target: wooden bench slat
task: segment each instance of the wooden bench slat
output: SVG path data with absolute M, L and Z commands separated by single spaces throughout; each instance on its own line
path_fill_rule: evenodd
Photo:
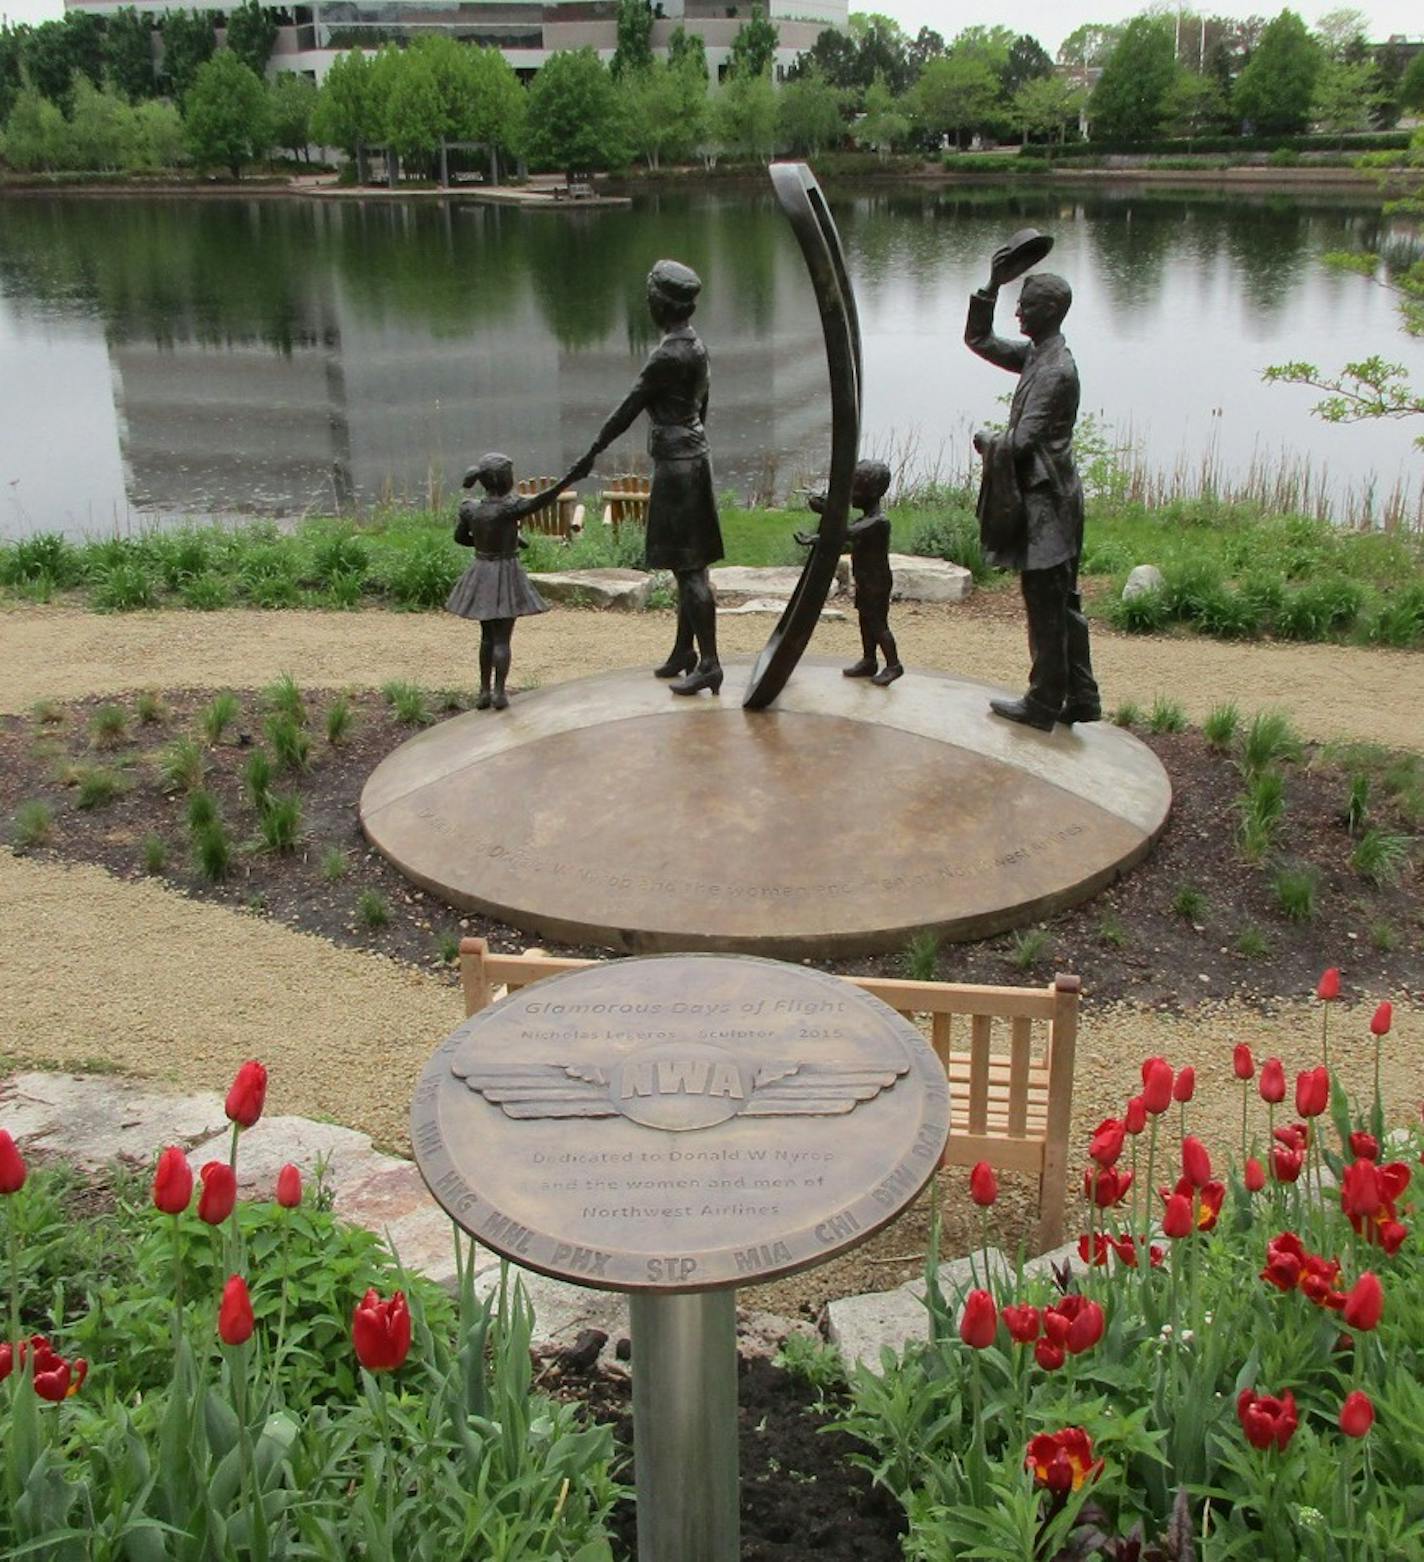
M 1028 1094 L 1028 1082 L 1032 1037 L 1032 1024 L 1027 1018 L 1017 1017 L 1012 1022 L 1010 1072 L 1008 1090 L 1010 1108 L 1009 1113 L 1009 1131 L 1012 1136 L 1023 1134 Z
M 943 1160 L 947 1164 L 957 1166 L 971 1166 L 982 1159 L 1001 1169 L 1041 1174 L 1044 1152 L 1043 1142 L 1029 1139 L 1013 1140 L 988 1135 L 958 1134 L 951 1133 Z
M 984 1014 L 974 1014 L 971 1020 L 971 1042 L 968 1114 L 971 1132 L 984 1132 L 987 1112 L 990 1046 L 992 1018 Z

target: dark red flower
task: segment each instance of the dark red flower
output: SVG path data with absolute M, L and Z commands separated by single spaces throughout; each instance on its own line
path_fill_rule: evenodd
M 1224 1182 L 1213 1180 L 1204 1184 L 1196 1191 L 1195 1214 L 1197 1229 L 1203 1232 L 1211 1231 L 1218 1222 L 1226 1191 Z M 1179 1183 L 1177 1192 L 1185 1191 Z
M 1279 1126 L 1273 1132 L 1274 1139 L 1289 1149 L 1303 1151 L 1308 1147 L 1310 1132 L 1309 1124 L 1301 1122 L 1294 1122 Z
M 1048 1372 L 1059 1370 L 1064 1364 L 1067 1355 L 1062 1345 L 1054 1342 L 1045 1336 L 1036 1341 L 1034 1349 L 1035 1360 L 1039 1367 Z
M 1330 1082 L 1328 1070 L 1323 1065 L 1303 1071 L 1297 1077 L 1295 1098 L 1297 1111 L 1301 1117 L 1309 1119 L 1318 1116 L 1327 1109 L 1329 1098 Z
M 1194 1067 L 1189 1065 L 1181 1069 L 1174 1080 L 1172 1093 L 1174 1101 L 1180 1104 L 1189 1103 L 1193 1098 L 1194 1093 L 1195 1075 Z
M 27 1175 L 26 1164 L 8 1131 L 0 1129 L 0 1195 L 11 1195 L 23 1188 Z
M 1343 1309 L 1343 1320 L 1353 1329 L 1360 1332 L 1368 1332 L 1376 1328 L 1382 1316 L 1384 1307 L 1384 1293 L 1379 1279 L 1373 1272 L 1365 1271 L 1359 1277 L 1347 1295 Z
M 1404 1162 L 1392 1162 L 1380 1167 L 1380 1184 L 1383 1197 L 1391 1205 L 1395 1203 L 1409 1186 L 1412 1174 L 1410 1168 Z
M 1001 1316 L 1013 1342 L 1020 1344 L 1030 1344 L 1038 1338 L 1040 1333 L 1040 1316 L 1038 1308 L 1029 1304 L 1007 1304 L 1001 1310 Z
M 1237 1043 L 1233 1050 L 1233 1067 L 1236 1078 L 1243 1081 L 1248 1081 L 1255 1076 L 1255 1062 L 1250 1047 L 1244 1043 Z
M 1143 1091 L 1142 1096 L 1146 1113 L 1155 1116 L 1165 1112 L 1171 1104 L 1174 1080 L 1173 1071 L 1169 1063 L 1159 1055 L 1146 1059 L 1142 1066 Z
M 361 1365 L 371 1372 L 397 1369 L 403 1364 L 409 1351 L 412 1327 L 407 1302 L 402 1292 L 396 1291 L 390 1300 L 382 1300 L 372 1287 L 365 1294 L 353 1312 L 352 1331 L 353 1348 Z
M 1131 1171 L 1123 1172 L 1114 1167 L 1096 1169 L 1089 1167 L 1084 1172 L 1084 1196 L 1089 1199 L 1099 1208 L 1110 1208 L 1121 1202 L 1131 1188 L 1134 1175 Z
M 964 1343 L 975 1349 L 985 1349 L 994 1342 L 997 1329 L 997 1311 L 993 1298 L 987 1290 L 975 1289 L 968 1293 L 960 1319 L 959 1334 Z
M 1261 1098 L 1269 1104 L 1278 1104 L 1284 1100 L 1286 1087 L 1283 1064 L 1278 1057 L 1270 1057 L 1262 1067 L 1258 1087 Z
M 1392 1020 L 1392 1005 L 1388 1000 L 1379 1004 L 1370 1022 L 1370 1031 L 1378 1040 L 1390 1032 Z
M 285 1163 L 279 1171 L 276 1187 L 276 1199 L 279 1205 L 285 1208 L 294 1208 L 300 1205 L 302 1198 L 302 1178 L 298 1167 L 291 1163 Z
M 1279 1145 L 1272 1148 L 1271 1156 L 1273 1175 L 1278 1183 L 1295 1183 L 1298 1179 L 1303 1165 L 1304 1157 L 1303 1152 L 1288 1149 Z
M 199 1218 L 210 1225 L 219 1225 L 231 1215 L 236 1203 L 237 1193 L 236 1174 L 228 1163 L 214 1160 L 204 1164 L 200 1173 L 202 1185 L 197 1210 Z
M 39 1397 L 49 1402 L 58 1403 L 78 1392 L 87 1374 L 87 1362 L 81 1357 L 71 1362 L 60 1356 L 44 1336 L 35 1335 L 19 1342 L 17 1350 L 7 1345 L 0 1354 L 0 1379 L 6 1378 L 15 1367 L 23 1372 L 28 1362 L 32 1369 L 34 1389 Z
M 153 1184 L 153 1200 L 156 1207 L 165 1214 L 177 1215 L 186 1210 L 191 1200 L 194 1179 L 186 1154 L 180 1146 L 170 1146 L 162 1151 L 158 1159 Z
M 254 1330 L 254 1316 L 247 1285 L 242 1277 L 234 1275 L 227 1280 L 222 1296 L 218 1319 L 218 1332 L 223 1343 L 229 1346 L 240 1346 L 250 1338 Z
M 1282 1451 L 1287 1447 L 1298 1425 L 1295 1402 L 1290 1390 L 1280 1396 L 1258 1395 L 1250 1388 L 1241 1390 L 1237 1400 L 1237 1414 L 1248 1441 L 1255 1447 L 1263 1450 L 1273 1446 Z
M 1046 1308 L 1043 1314 L 1044 1332 L 1054 1344 L 1060 1345 L 1073 1354 L 1078 1354 L 1092 1347 L 1101 1339 L 1105 1325 L 1105 1316 L 1101 1305 L 1077 1293 L 1069 1293 L 1058 1302 Z
M 1081 1262 L 1092 1267 L 1099 1267 L 1106 1264 L 1108 1256 L 1114 1245 L 1112 1241 L 1105 1233 L 1098 1232 L 1092 1234 L 1090 1258 L 1090 1238 L 1088 1233 L 1081 1233 L 1078 1242 L 1078 1251 Z
M 1124 1115 L 1124 1129 L 1127 1134 L 1135 1136 L 1143 1132 L 1146 1125 L 1147 1114 L 1144 1098 L 1140 1095 L 1131 1099 L 1127 1104 Z
M 1201 1188 L 1211 1180 L 1212 1172 L 1210 1157 L 1205 1147 L 1197 1137 L 1189 1135 L 1182 1140 L 1182 1163 L 1184 1179 L 1196 1188 Z
M 1189 1236 L 1193 1230 L 1192 1209 L 1190 1199 L 1178 1193 L 1167 1196 L 1162 1223 L 1163 1235 L 1175 1240 Z
M 971 1200 L 980 1207 L 991 1207 L 997 1198 L 998 1186 L 994 1171 L 986 1161 L 978 1161 L 971 1169 L 969 1181 Z
M 1316 993 L 1318 998 L 1324 1001 L 1332 1001 L 1338 998 L 1340 991 L 1340 970 L 1336 967 L 1326 968 L 1322 974 L 1317 985 Z
M 1376 1241 L 1386 1254 L 1394 1255 L 1408 1234 L 1406 1227 L 1394 1219 L 1387 1219 L 1378 1223 L 1375 1230 Z
M 1247 1191 L 1253 1194 L 1261 1192 L 1265 1188 L 1266 1182 L 1265 1170 L 1259 1159 L 1252 1157 L 1246 1161 L 1243 1174 L 1243 1180 Z
M 1067 1428 L 1055 1434 L 1041 1433 L 1030 1440 L 1026 1450 L 1025 1467 L 1032 1470 L 1035 1483 L 1060 1496 L 1078 1489 L 1101 1473 L 1104 1463 L 1102 1459 L 1094 1459 L 1091 1439 L 1082 1428 Z
M 10 1376 L 14 1365 L 14 1349 L 9 1342 L 0 1343 L 0 1383 Z
M 241 1065 L 226 1097 L 225 1110 L 227 1117 L 242 1128 L 251 1128 L 260 1118 L 264 1107 L 267 1084 L 267 1070 L 259 1061 L 249 1060 Z
M 1285 1232 L 1270 1240 L 1267 1246 L 1266 1265 L 1260 1277 L 1284 1292 L 1296 1289 L 1303 1271 L 1306 1254 L 1299 1237 L 1294 1232 Z
M 1349 1135 L 1349 1144 L 1352 1155 L 1361 1160 L 1376 1161 L 1379 1155 L 1379 1144 L 1375 1137 L 1366 1131 L 1356 1130 Z
M 1338 1422 L 1340 1429 L 1345 1435 L 1355 1438 L 1362 1438 L 1367 1435 L 1373 1425 L 1375 1414 L 1373 1405 L 1367 1394 L 1360 1390 L 1354 1390 L 1347 1396 L 1342 1405 Z
M 1346 1298 L 1337 1288 L 1341 1266 L 1338 1260 L 1327 1260 L 1320 1255 L 1306 1254 L 1297 1287 L 1306 1298 L 1318 1306 L 1336 1311 L 1342 1311 Z
M 1092 1136 L 1089 1147 L 1090 1158 L 1104 1168 L 1114 1165 L 1122 1153 L 1126 1131 L 1123 1121 L 1116 1118 L 1107 1118 L 1100 1123 Z
M 1108 1241 L 1116 1252 L 1121 1263 L 1130 1268 L 1137 1268 L 1139 1261 L 1139 1256 L 1136 1241 L 1130 1233 L 1117 1237 L 1109 1236 Z M 1150 1266 L 1154 1268 L 1160 1267 L 1166 1258 L 1166 1250 L 1156 1244 L 1151 1244 L 1148 1249 Z
M 1379 1169 L 1373 1160 L 1357 1160 L 1344 1169 L 1340 1197 L 1342 1210 L 1354 1221 L 1374 1218 L 1384 1205 Z

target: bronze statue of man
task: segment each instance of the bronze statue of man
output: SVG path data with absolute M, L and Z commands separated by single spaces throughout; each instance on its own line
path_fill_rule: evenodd
M 993 318 L 999 287 L 1025 270 L 1024 255 L 1046 253 L 1051 240 L 1024 232 L 994 254 L 989 283 L 970 297 L 964 341 L 979 357 L 1019 376 L 1005 431 L 975 433 L 974 444 L 985 460 L 979 500 L 981 533 L 989 563 L 1019 571 L 1027 618 L 1031 668 L 1028 689 L 1019 700 L 991 699 L 994 715 L 1040 729 L 1101 719 L 1101 700 L 1091 667 L 1088 627 L 1077 586 L 1084 520 L 1083 492 L 1071 448 L 1080 395 L 1077 368 L 1060 329 L 1073 297 L 1068 282 L 1047 272 L 1030 275 L 1021 288 L 1016 314 L 1025 342 L 1012 342 L 993 334 Z
M 705 426 L 710 376 L 707 352 L 690 322 L 702 284 L 695 271 L 675 261 L 659 260 L 647 279 L 647 298 L 653 321 L 664 333 L 629 394 L 606 421 L 586 455 L 573 467 L 574 480 L 590 472 L 595 457 L 646 410 L 650 421 L 648 446 L 653 465 L 644 557 L 648 569 L 670 569 L 676 580 L 678 607 L 676 642 L 667 661 L 654 670 L 657 677 L 679 680 L 672 684 L 673 694 L 692 695 L 706 688 L 716 695 L 724 679 L 716 645 L 716 605 L 707 567 L 724 556 Z

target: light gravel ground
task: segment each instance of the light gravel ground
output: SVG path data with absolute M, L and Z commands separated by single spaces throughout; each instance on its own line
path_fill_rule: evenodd
M 65 699 L 141 688 L 259 686 L 285 670 L 312 687 L 372 687 L 397 678 L 435 686 L 470 684 L 478 640 L 469 624 L 444 614 L 169 611 L 103 617 L 77 608 L 21 606 L 0 610 L 0 711 L 19 712 L 41 698 Z M 1218 702 L 1234 699 L 1245 712 L 1275 705 L 1289 710 L 1301 732 L 1313 739 L 1354 738 L 1424 751 L 1424 655 L 1315 645 L 1236 645 L 1199 638 L 1135 638 L 1095 630 L 1094 657 L 1107 702 L 1148 704 L 1160 693 L 1178 699 L 1197 722 Z M 514 641 L 514 686 L 555 682 L 611 667 L 661 661 L 671 642 L 672 617 L 666 612 L 631 615 L 559 609 L 519 624 Z M 1018 621 L 967 615 L 953 606 L 896 607 L 892 622 L 905 663 L 947 670 L 1018 688 L 1027 671 L 1024 635 Z M 727 653 L 759 651 L 774 620 L 761 617 L 725 619 L 719 627 L 720 646 Z M 818 653 L 852 659 L 860 653 L 854 619 L 822 623 L 812 647 Z

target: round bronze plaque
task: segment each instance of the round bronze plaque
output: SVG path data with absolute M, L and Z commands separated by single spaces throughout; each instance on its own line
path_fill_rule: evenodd
M 434 1197 L 463 1229 L 519 1265 L 568 1281 L 615 1290 L 686 1292 L 751 1284 L 817 1264 L 863 1241 L 903 1210 L 928 1183 L 947 1138 L 950 1102 L 943 1069 L 919 1031 L 877 999 L 825 973 L 746 956 L 670 955 L 605 963 L 538 982 L 471 1017 L 442 1044 L 422 1073 L 412 1105 L 412 1135 L 418 1166 Z

